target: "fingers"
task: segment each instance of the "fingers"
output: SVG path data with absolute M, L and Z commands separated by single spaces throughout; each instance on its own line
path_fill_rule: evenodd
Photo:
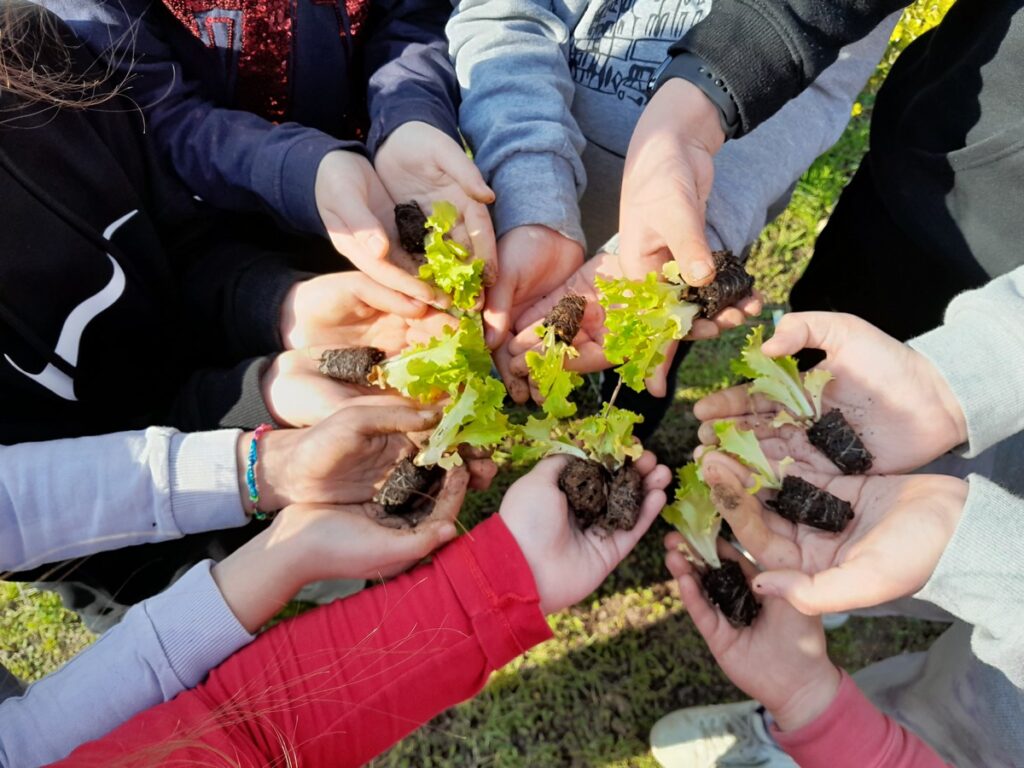
M 468 233 L 473 257 L 484 261 L 484 267 L 482 277 L 484 286 L 489 287 L 495 284 L 499 276 L 499 265 L 497 256 L 496 239 L 490 215 L 486 206 L 478 203 L 471 203 L 463 209 L 464 222 Z
M 474 162 L 468 156 L 456 142 L 452 141 L 438 144 L 438 158 L 443 171 L 458 184 L 467 195 L 477 202 L 486 205 L 494 202 L 495 198 L 494 192 L 488 187 Z
M 387 555 L 388 564 L 380 566 L 381 575 L 389 577 L 406 570 L 417 562 L 456 537 L 457 529 L 451 519 L 436 519 L 432 517 L 420 522 L 415 528 L 393 528 L 378 526 L 378 531 L 386 534 L 387 542 L 380 547 Z
M 511 327 L 511 311 L 517 287 L 517 283 L 512 272 L 506 276 L 502 276 L 488 289 L 487 300 L 483 314 L 486 331 L 487 346 L 493 350 L 505 342 Z
M 475 490 L 487 490 L 498 471 L 498 467 L 496 463 L 489 459 L 470 459 L 466 461 L 466 466 L 471 476 L 469 487 Z
M 721 632 L 734 633 L 738 631 L 730 627 L 724 616 L 707 600 L 695 576 L 691 573 L 682 575 L 678 579 L 680 598 L 697 629 L 711 648 L 712 652 L 716 651 Z
M 439 520 L 454 521 L 460 512 L 470 481 L 470 471 L 464 466 L 458 466 L 447 471 L 442 487 L 438 494 L 432 511 L 429 520 Z
M 667 392 L 667 378 L 670 367 L 673 361 L 678 348 L 678 342 L 672 342 L 666 351 L 665 356 L 665 360 L 657 366 L 652 376 L 645 380 L 646 388 L 651 395 L 661 398 L 666 396 Z
M 526 403 L 530 397 L 530 388 L 524 359 L 521 358 L 515 362 L 510 356 L 507 344 L 503 344 L 493 351 L 492 358 L 497 369 L 505 384 L 507 392 L 512 400 L 518 404 Z M 521 363 L 524 373 L 518 374 L 513 363 Z
M 810 575 L 797 570 L 774 570 L 766 571 L 757 576 L 753 583 L 755 593 L 768 597 L 781 597 L 803 614 L 812 616 L 830 612 L 841 612 L 878 605 L 901 596 L 894 594 L 885 571 L 866 560 L 850 560 L 840 566 Z
M 694 416 L 702 422 L 734 417 L 754 413 L 774 413 L 779 410 L 779 406 L 766 398 L 759 395 L 750 396 L 748 384 L 734 386 L 717 392 L 700 399 L 694 406 Z
M 344 274 L 346 279 L 352 282 L 352 292 L 356 298 L 371 307 L 383 313 L 397 315 L 404 318 L 415 319 L 422 318 L 428 309 L 428 304 L 380 284 L 367 275 L 360 272 L 349 272 Z
M 786 314 L 778 324 L 772 337 L 762 345 L 762 351 L 767 355 L 774 357 L 795 353 L 806 348 L 820 349 L 827 352 L 839 346 L 846 334 L 846 326 L 850 316 L 836 313 L 820 312 L 805 312 Z

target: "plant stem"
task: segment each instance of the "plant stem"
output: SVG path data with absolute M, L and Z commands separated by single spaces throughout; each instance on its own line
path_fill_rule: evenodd
M 607 404 L 609 411 L 611 407 L 613 407 L 621 389 L 623 381 L 622 377 L 620 376 L 611 396 Z

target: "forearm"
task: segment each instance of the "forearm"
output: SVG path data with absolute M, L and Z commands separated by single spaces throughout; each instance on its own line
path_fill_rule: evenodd
M 709 196 L 706 217 L 709 237 L 721 246 L 738 253 L 757 239 L 773 212 L 784 206 L 789 191 L 817 157 L 829 149 L 841 135 L 849 120 L 852 105 L 883 54 L 898 16 L 894 14 L 886 19 L 864 39 L 843 49 L 838 60 L 830 66 L 801 94 L 751 133 L 735 141 L 727 142 L 715 158 L 715 182 Z
M 994 280 L 982 288 L 962 294 L 954 299 L 947 310 L 944 325 L 909 342 L 910 346 L 923 354 L 934 364 L 949 386 L 966 420 L 969 456 L 974 456 L 1009 436 L 1024 430 L 1024 323 L 1024 266 Z
M 803 768 L 939 768 L 946 765 L 933 750 L 918 737 L 875 708 L 859 690 L 854 682 L 845 673 L 838 693 L 828 708 L 812 722 L 796 730 L 784 731 L 773 725 L 772 734 L 783 749 Z
M 569 20 L 562 19 L 546 4 L 512 2 L 508 0 L 463 0 L 448 25 L 452 56 L 463 92 L 460 122 L 485 178 L 495 191 L 494 221 L 498 238 L 517 226 L 541 224 L 583 244 L 578 201 L 587 181 L 580 157 L 586 142 L 571 112 L 575 88 L 568 62 Z
M 683 38 L 669 49 L 673 54 L 687 51 L 698 55 L 726 85 L 737 105 L 741 122 L 741 134 L 750 132 L 804 90 L 835 60 L 843 46 L 859 40 L 880 24 L 885 17 L 909 4 L 906 0 L 862 0 L 839 4 L 823 4 L 814 0 L 790 0 L 780 3 L 752 3 L 747 0 L 718 0 L 708 17 L 692 27 Z
M 979 659 L 1001 671 L 1017 688 L 1024 688 L 1024 637 L 1021 633 L 1017 613 L 1009 608 L 1024 602 L 1024 570 L 1019 553 L 1020 540 L 1015 534 L 1024 518 L 1024 501 L 981 476 L 970 475 L 967 498 L 959 524 L 929 580 L 916 596 L 935 604 L 973 626 L 971 645 Z
M 449 59 L 444 29 L 451 11 L 450 0 L 378 0 L 371 8 L 371 21 L 376 28 L 366 45 L 369 76 L 367 95 L 371 124 L 366 146 L 374 153 L 395 129 L 407 122 L 424 122 L 445 133 L 455 141 L 460 142 L 457 113 L 458 88 L 453 67 Z
M 200 682 L 209 671 L 253 638 L 235 618 L 211 577 L 211 561 L 204 561 L 193 568 L 165 592 L 130 609 L 122 621 L 58 671 L 31 686 L 23 696 L 0 703 L 0 765 L 29 768 L 57 761 L 85 742 L 99 738 L 141 712 L 169 700 Z
M 235 446 L 239 433 L 234 430 L 186 435 L 169 428 L 153 428 L 143 431 L 0 447 L 0 570 L 24 570 L 41 564 L 139 544 L 163 541 L 189 534 L 244 525 L 247 519 L 238 496 Z
M 121 756 L 150 754 L 147 749 L 182 733 L 199 735 L 173 754 L 185 763 L 209 755 L 211 749 L 227 750 L 241 766 L 258 766 L 284 759 L 286 753 L 310 765 L 355 766 L 365 762 L 444 709 L 477 693 L 492 671 L 550 635 L 528 566 L 501 520 L 495 516 L 435 556 L 433 562 L 385 584 L 278 625 L 213 672 L 202 686 L 138 717 L 108 737 L 77 751 L 65 765 L 96 766 Z M 259 711 L 260 717 L 238 715 Z

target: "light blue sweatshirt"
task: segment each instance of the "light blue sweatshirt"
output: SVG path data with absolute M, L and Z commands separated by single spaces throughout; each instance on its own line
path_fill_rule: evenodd
M 0 570 L 24 569 L 40 563 L 122 547 L 168 540 L 192 533 L 241 526 L 248 522 L 239 497 L 235 449 L 239 430 L 184 434 L 163 427 L 145 431 L 0 447 Z M 23 768 L 48 764 L 67 755 L 80 744 L 99 737 L 141 711 L 165 701 L 200 682 L 210 670 L 252 639 L 230 610 L 211 575 L 212 561 L 200 562 L 163 593 L 131 608 L 122 621 L 58 671 L 29 687 L 23 695 L 0 702 L 0 767 Z

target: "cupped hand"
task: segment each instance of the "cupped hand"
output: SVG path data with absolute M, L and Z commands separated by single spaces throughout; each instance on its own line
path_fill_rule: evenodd
M 834 379 L 824 388 L 823 409 L 839 408 L 875 458 L 870 473 L 886 474 L 906 472 L 917 468 L 967 440 L 964 414 L 940 372 L 922 355 L 855 316 L 836 313 L 812 312 L 787 314 L 761 349 L 770 356 L 793 354 L 805 348 L 821 349 L 827 358 L 816 367 L 832 372 Z M 722 419 L 736 419 L 741 426 L 754 428 L 760 438 L 773 438 L 787 443 L 792 451 L 808 452 L 804 431 L 790 427 L 772 428 L 771 421 L 782 407 L 760 396 L 750 397 L 745 384 L 706 396 L 695 405 L 694 413 L 701 421 L 711 422 Z M 701 426 L 701 442 L 715 443 L 712 424 Z
M 404 456 L 415 452 L 416 446 L 409 435 L 429 430 L 441 416 L 436 409 L 419 409 L 404 398 L 388 395 L 353 397 L 328 418 L 308 429 L 271 431 L 260 440 L 257 468 L 257 484 L 261 493 L 260 509 L 279 509 L 293 503 L 351 504 L 369 501 L 394 465 Z M 239 442 L 239 467 L 245 467 L 249 442 L 244 439 Z
M 928 581 L 959 522 L 967 496 L 967 482 L 942 475 L 852 476 L 817 472 L 800 461 L 786 468 L 787 473 L 798 476 L 853 505 L 854 517 L 843 532 L 829 533 L 785 520 L 765 506 L 761 497 L 749 494 L 744 488 L 751 474 L 733 459 L 716 451 L 702 456 L 704 480 L 711 486 L 713 501 L 735 535 L 764 571 L 752 583 L 757 595 L 783 597 L 800 612 L 811 615 L 870 607 L 915 594 Z
M 500 515 L 518 543 L 532 571 L 544 613 L 552 613 L 574 604 L 593 592 L 632 549 L 647 530 L 666 502 L 664 490 L 672 478 L 667 467 L 658 464 L 653 453 L 645 452 L 635 465 L 644 478 L 644 497 L 638 522 L 633 530 L 608 533 L 592 528 L 581 532 L 558 485 L 558 476 L 567 461 L 562 457 L 552 457 L 544 460 L 510 487 L 501 504 Z
M 281 336 L 286 349 L 299 349 L 318 345 L 332 347 L 377 346 L 390 356 L 415 343 L 421 343 L 440 333 L 445 326 L 455 324 L 454 319 L 418 300 L 380 284 L 361 271 L 350 271 L 322 275 L 294 284 L 282 305 Z
M 381 217 L 392 216 L 394 204 L 370 162 L 357 153 L 338 150 L 325 155 L 318 168 L 315 184 L 315 196 L 319 214 L 334 247 L 355 266 L 381 284 L 428 304 L 438 303 L 444 297 L 401 265 L 392 262 L 390 256 L 392 248 L 388 232 L 395 227 L 383 225 Z
M 751 627 L 735 628 L 705 597 L 693 567 L 679 549 L 684 538 L 676 531 L 665 537 L 666 565 L 679 584 L 680 596 L 695 626 L 705 639 L 712 654 L 724 672 L 735 685 L 765 706 L 782 730 L 793 730 L 809 723 L 826 710 L 837 694 L 842 675 L 828 657 L 825 637 L 820 619 L 808 617 L 798 612 L 782 598 L 764 598 L 761 610 Z M 756 569 L 725 542 L 719 542 L 721 557 L 738 561 L 749 581 L 757 575 Z
M 705 234 L 705 210 L 713 179 L 713 157 L 724 141 L 716 107 L 695 85 L 677 78 L 667 81 L 651 99 L 635 127 L 626 156 L 620 203 L 620 246 L 627 277 L 640 279 L 673 258 L 678 262 L 684 280 L 691 285 L 705 285 L 713 280 L 715 269 Z
M 377 151 L 374 166 L 384 187 L 396 203 L 416 202 L 428 216 L 435 202 L 445 201 L 454 204 L 464 219 L 451 232 L 452 238 L 471 247 L 474 258 L 484 260 L 484 285 L 491 285 L 497 277 L 499 268 L 493 228 L 487 206 L 494 201 L 494 194 L 484 181 L 477 167 L 458 143 L 441 131 L 423 122 L 414 121 L 405 123 L 391 133 Z

